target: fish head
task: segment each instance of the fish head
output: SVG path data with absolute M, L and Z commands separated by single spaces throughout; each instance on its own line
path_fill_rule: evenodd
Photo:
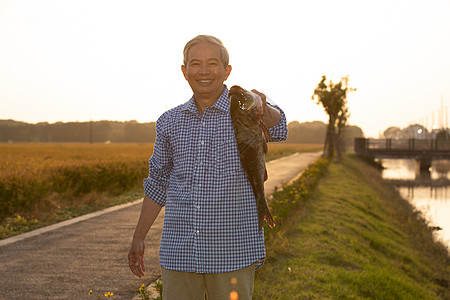
M 249 119 L 259 122 L 263 112 L 263 105 L 261 97 L 255 93 L 246 90 L 239 86 L 236 85 L 231 87 L 228 94 L 230 102 L 230 110 L 231 114 L 241 115 L 245 115 Z

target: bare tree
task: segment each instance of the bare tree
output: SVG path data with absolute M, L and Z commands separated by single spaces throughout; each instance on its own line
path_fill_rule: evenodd
M 317 104 L 321 104 L 329 117 L 326 135 L 324 145 L 324 154 L 329 158 L 333 157 L 334 153 L 336 152 L 338 161 L 341 157 L 341 152 L 343 149 L 343 139 L 342 137 L 343 129 L 346 125 L 350 114 L 347 105 L 347 93 L 356 90 L 352 88 L 348 87 L 348 76 L 341 78 L 340 82 L 335 84 L 324 75 L 314 91 L 312 98 L 313 100 L 317 100 Z M 338 130 L 336 133 L 336 126 Z

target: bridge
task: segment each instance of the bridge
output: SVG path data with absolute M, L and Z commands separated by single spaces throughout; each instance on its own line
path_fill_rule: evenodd
M 356 138 L 355 140 L 354 147 L 355 153 L 361 156 L 373 159 L 375 158 L 406 159 L 415 159 L 419 164 L 420 170 L 428 170 L 431 166 L 432 160 L 441 159 L 450 159 L 450 140 L 434 139 L 374 139 Z
M 431 187 L 429 188 L 445 187 L 450 186 L 450 180 L 446 178 L 431 179 L 431 178 L 417 178 L 415 179 L 385 179 L 384 181 L 388 182 L 394 185 L 394 186 L 403 187 Z

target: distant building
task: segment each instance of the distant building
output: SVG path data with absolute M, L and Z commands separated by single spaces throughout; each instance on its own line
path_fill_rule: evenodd
M 432 139 L 443 140 L 449 141 L 450 139 L 450 133 L 449 129 L 434 129 L 431 134 Z
M 413 139 L 429 139 L 431 138 L 431 134 L 428 131 L 424 126 L 417 124 L 413 124 L 415 125 L 411 125 L 406 128 L 402 130 L 405 135 L 406 138 Z

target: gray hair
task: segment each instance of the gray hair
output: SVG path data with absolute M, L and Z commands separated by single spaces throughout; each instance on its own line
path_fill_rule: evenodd
M 213 44 L 219 47 L 220 52 L 222 61 L 225 67 L 228 66 L 229 62 L 229 55 L 227 50 L 224 46 L 221 40 L 213 36 L 207 35 L 198 35 L 187 43 L 183 51 L 183 57 L 184 55 L 183 64 L 185 65 L 187 64 L 187 60 L 188 52 L 193 45 L 203 42 L 205 42 Z

